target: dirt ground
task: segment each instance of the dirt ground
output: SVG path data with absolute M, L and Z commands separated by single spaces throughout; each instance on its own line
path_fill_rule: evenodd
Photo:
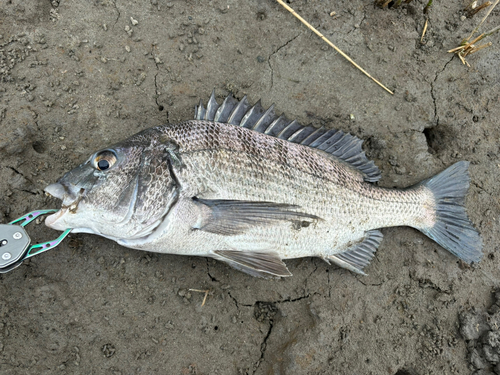
M 427 15 L 422 11 L 427 1 L 416 0 L 398 9 L 379 9 L 370 0 L 334 1 L 296 0 L 288 2 L 305 18 L 396 93 L 393 97 L 371 82 L 273 0 L 150 0 L 146 1 L 92 0 L 0 0 L 0 222 L 8 222 L 33 209 L 58 207 L 59 202 L 44 195 L 42 189 L 97 150 L 148 127 L 190 119 L 200 98 L 206 102 L 213 88 L 220 99 L 231 93 L 270 105 L 303 123 L 341 128 L 365 140 L 366 151 L 382 171 L 381 186 L 406 187 L 432 175 L 459 160 L 470 160 L 472 181 L 467 203 L 468 213 L 483 237 L 484 255 L 482 262 L 469 268 L 419 232 L 408 228 L 383 229 L 384 239 L 364 278 L 311 257 L 286 262 L 294 276 L 283 280 L 258 280 L 212 260 L 133 251 L 93 235 L 71 235 L 56 249 L 30 259 L 10 273 L 0 275 L 0 374 L 378 374 L 401 375 L 448 374 L 500 374 L 500 304 L 499 203 L 499 35 L 490 38 L 494 45 L 469 57 L 470 69 L 447 52 L 469 34 L 485 13 L 464 19 L 464 2 L 435 1 Z M 29 227 L 33 237 L 39 241 L 54 238 L 58 233 L 36 224 Z M 483 30 L 500 25 L 499 10 L 493 11 Z M 420 40 L 426 17 L 430 20 L 425 38 Z

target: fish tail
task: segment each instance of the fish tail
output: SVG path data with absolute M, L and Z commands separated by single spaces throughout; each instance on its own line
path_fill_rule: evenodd
M 468 170 L 469 162 L 463 161 L 456 163 L 437 175 L 422 182 L 418 185 L 423 186 L 430 190 L 434 197 L 434 215 L 433 225 L 429 227 L 419 227 L 418 229 L 447 250 L 467 263 L 479 262 L 482 257 L 482 242 L 479 234 L 467 216 L 464 204 L 470 181 Z

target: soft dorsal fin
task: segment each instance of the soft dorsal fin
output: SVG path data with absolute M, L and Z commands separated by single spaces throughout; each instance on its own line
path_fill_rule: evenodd
M 379 180 L 381 176 L 380 171 L 373 161 L 369 160 L 362 149 L 362 140 L 348 133 L 333 129 L 317 128 L 310 126 L 303 126 L 295 120 L 291 121 L 284 116 L 277 116 L 274 111 L 274 105 L 265 110 L 259 101 L 252 107 L 248 102 L 246 96 L 240 101 L 229 95 L 219 107 L 213 91 L 205 109 L 201 100 L 199 106 L 195 106 L 195 120 L 203 120 L 221 122 L 243 127 L 295 143 L 318 149 L 328 153 L 346 162 L 357 170 L 362 173 L 364 181 L 374 182 Z

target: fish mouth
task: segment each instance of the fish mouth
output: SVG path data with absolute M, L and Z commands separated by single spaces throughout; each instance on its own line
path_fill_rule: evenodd
M 46 187 L 44 190 L 46 194 L 62 201 L 61 209 L 55 213 L 47 217 L 45 221 L 46 225 L 54 229 L 63 230 L 68 228 L 59 228 L 57 221 L 67 213 L 71 213 L 75 214 L 77 212 L 78 206 L 81 201 L 84 197 L 85 189 L 81 187 L 76 194 L 67 186 L 60 183 L 55 183 Z
M 63 200 L 65 195 L 67 191 L 67 188 L 63 185 L 59 183 L 53 183 L 45 188 L 44 191 L 50 196 L 54 197 L 58 199 Z
M 57 221 L 67 212 L 67 209 L 61 208 L 60 210 L 53 214 L 46 217 L 45 222 L 46 226 L 58 230 L 65 230 L 57 225 Z

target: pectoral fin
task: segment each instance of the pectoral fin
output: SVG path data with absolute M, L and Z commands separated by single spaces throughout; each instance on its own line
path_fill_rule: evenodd
M 234 268 L 255 277 L 267 278 L 275 276 L 278 277 L 287 277 L 292 275 L 276 252 L 262 252 L 246 251 L 224 250 L 213 251 L 217 256 L 216 258 L 227 263 Z
M 302 212 L 298 212 L 299 206 L 293 205 L 270 202 L 244 201 L 232 200 L 217 200 L 199 199 L 194 196 L 193 200 L 197 205 L 201 206 L 201 215 L 200 220 L 193 228 L 213 233 L 230 236 L 243 233 L 252 227 L 261 225 L 262 226 L 271 225 L 280 221 L 288 221 L 292 222 L 303 221 L 310 223 L 316 220 L 320 220 L 319 217 Z

